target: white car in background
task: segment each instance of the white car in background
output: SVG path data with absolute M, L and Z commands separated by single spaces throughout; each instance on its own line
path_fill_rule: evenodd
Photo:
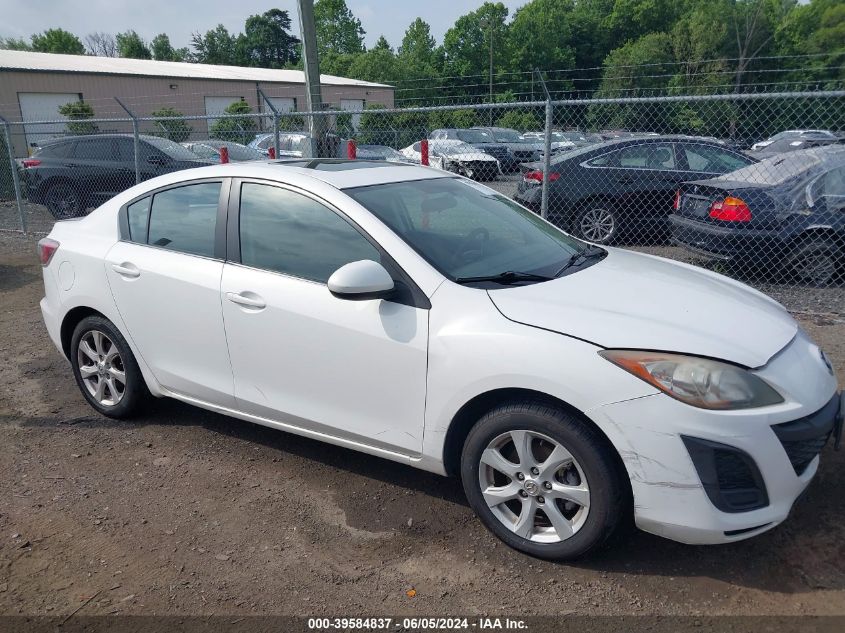
M 774 135 L 765 140 L 754 143 L 751 147 L 751 151 L 759 151 L 769 146 L 775 142 L 782 139 L 788 139 L 801 140 L 804 136 L 827 138 L 833 141 L 837 140 L 838 136 L 829 130 L 807 129 L 799 129 L 795 130 L 785 130 Z
M 469 144 L 456 139 L 428 140 L 429 154 L 429 166 L 459 174 L 475 180 L 492 180 L 502 174 L 502 170 L 499 160 Z M 418 165 L 421 161 L 421 142 L 419 141 L 399 151 Z
M 45 291 L 41 306 L 50 339 L 68 360 L 83 397 L 101 414 L 121 419 L 138 413 L 150 396 L 169 397 L 233 417 L 332 443 L 437 473 L 459 475 L 471 506 L 488 528 L 510 546 L 541 558 L 571 559 L 595 550 L 632 517 L 643 530 L 688 543 L 726 543 L 754 536 L 781 523 L 818 470 L 818 454 L 831 437 L 841 438 L 842 402 L 829 360 L 778 303 L 738 282 L 706 270 L 644 254 L 591 245 L 570 236 L 494 190 L 445 171 L 382 162 L 325 160 L 301 164 L 239 163 L 182 171 L 153 179 L 122 192 L 83 219 L 58 222 L 39 246 Z

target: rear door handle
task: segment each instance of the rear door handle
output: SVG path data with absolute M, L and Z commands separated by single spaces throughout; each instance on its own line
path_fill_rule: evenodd
M 124 277 L 131 278 L 136 278 L 140 276 L 140 270 L 133 264 L 129 262 L 125 262 L 121 264 L 113 264 L 112 269 L 120 275 Z
M 266 303 L 260 296 L 250 292 L 244 293 L 243 294 L 239 293 L 227 292 L 226 296 L 229 301 L 242 306 L 258 309 L 262 309 L 266 307 Z

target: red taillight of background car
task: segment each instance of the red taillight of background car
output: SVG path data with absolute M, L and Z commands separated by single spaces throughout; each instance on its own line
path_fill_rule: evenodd
M 680 210 L 681 202 L 681 191 L 677 189 L 673 205 L 673 209 L 676 211 Z
M 741 198 L 731 197 L 727 197 L 723 200 L 717 200 L 712 203 L 709 212 L 709 216 L 713 219 L 731 222 L 750 222 L 752 218 L 752 214 L 749 207 Z
M 541 183 L 543 182 L 543 172 L 539 170 L 535 170 L 526 172 L 523 176 L 523 181 L 530 184 Z M 550 172 L 548 179 L 551 182 L 555 181 L 560 178 L 560 174 L 555 172 Z
M 38 159 L 29 158 L 31 159 L 24 159 L 20 162 L 24 168 L 28 168 L 35 167 L 41 164 L 41 161 Z
M 61 244 L 57 241 L 49 238 L 43 238 L 38 243 L 38 250 L 39 256 L 42 266 L 46 266 L 48 265 Z

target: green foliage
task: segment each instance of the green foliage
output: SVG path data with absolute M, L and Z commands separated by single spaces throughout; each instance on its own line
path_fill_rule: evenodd
M 58 108 L 58 113 L 68 119 L 66 126 L 69 133 L 75 135 L 84 135 L 97 133 L 99 129 L 96 123 L 86 120 L 94 118 L 94 111 L 91 105 L 83 101 L 75 101 L 64 104 Z
M 245 101 L 241 100 L 230 104 L 224 111 L 225 117 L 216 120 L 211 129 L 211 137 L 222 140 L 247 144 L 254 138 L 258 130 L 257 118 L 241 116 L 251 113 L 251 107 Z
M 10 50 L 29 51 L 33 51 L 31 43 L 22 38 L 16 38 L 10 37 L 8 38 L 0 38 L 0 49 Z
M 317 38 L 317 48 L 320 56 L 330 54 L 354 54 L 361 53 L 365 50 L 363 40 L 365 33 L 360 21 L 352 13 L 347 6 L 345 0 L 317 0 L 314 4 L 314 15 Z
M 161 33 L 156 36 L 150 43 L 150 50 L 153 59 L 160 61 L 172 61 L 181 62 L 190 60 L 190 54 L 187 48 L 174 49 L 167 34 Z
M 60 28 L 49 29 L 39 34 L 32 35 L 31 40 L 32 43 L 31 50 L 38 52 L 82 55 L 86 52 L 84 46 L 77 36 Z
M 474 109 L 457 109 L 459 110 L 441 111 L 434 111 L 429 114 L 428 123 L 429 131 L 438 128 L 468 128 L 479 124 L 479 117 Z
M 458 18 L 454 26 L 447 31 L 444 37 L 445 71 L 446 75 L 469 76 L 467 83 L 479 83 L 477 77 L 489 74 L 489 53 L 492 37 L 493 49 L 493 70 L 507 68 L 510 61 L 511 42 L 508 37 L 508 28 L 506 24 L 508 10 L 502 2 L 493 3 L 488 1 L 475 11 Z
M 236 65 L 236 44 L 237 38 L 229 33 L 228 29 L 223 24 L 219 24 L 213 29 L 208 31 L 204 34 L 196 33 L 192 34 L 192 46 L 194 50 L 194 57 L 198 63 L 221 65 Z
M 288 11 L 273 8 L 260 15 L 252 15 L 246 20 L 244 34 L 238 37 L 238 47 L 243 57 L 235 62 L 246 62 L 245 65 L 267 68 L 282 68 L 299 60 L 299 52 L 300 40 L 289 32 L 292 28 L 291 18 Z
M 152 59 L 152 55 L 150 49 L 142 38 L 133 30 L 129 30 L 123 33 L 118 33 L 115 37 L 118 53 L 119 56 L 124 58 L 145 59 Z
M 194 129 L 183 118 L 185 114 L 171 107 L 163 107 L 151 113 L 155 119 L 155 123 L 158 129 L 153 134 L 164 137 L 178 143 L 187 141 Z
M 520 110 L 509 110 L 496 120 L 496 126 L 516 129 L 521 132 L 534 131 L 543 128 L 543 123 L 539 116 L 530 111 Z

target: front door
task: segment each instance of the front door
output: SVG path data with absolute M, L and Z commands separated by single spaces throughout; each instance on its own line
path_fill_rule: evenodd
M 385 300 L 352 301 L 335 298 L 325 285 L 330 275 L 343 264 L 366 259 L 379 261 L 391 271 L 391 263 L 362 233 L 341 215 L 305 193 L 269 184 L 244 182 L 233 185 L 233 194 L 240 195 L 239 221 L 230 223 L 230 229 L 239 231 L 239 254 L 224 266 L 221 290 L 226 333 L 235 379 L 235 395 L 239 409 L 268 419 L 405 454 L 421 453 L 425 395 L 428 325 L 428 310 Z

